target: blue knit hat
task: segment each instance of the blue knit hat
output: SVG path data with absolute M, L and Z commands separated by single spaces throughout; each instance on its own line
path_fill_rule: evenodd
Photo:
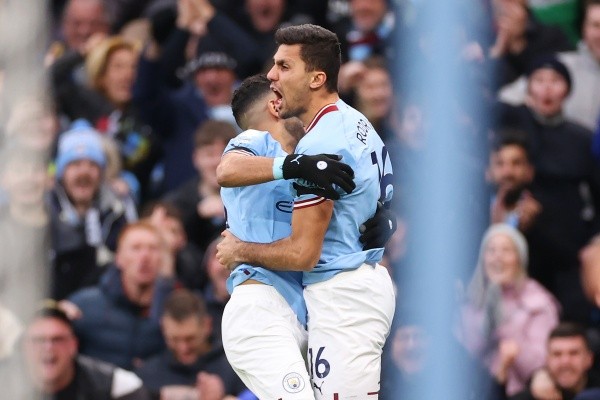
M 69 130 L 65 132 L 60 136 L 56 161 L 56 178 L 61 179 L 68 164 L 74 161 L 81 160 L 90 160 L 97 164 L 100 168 L 104 168 L 106 162 L 106 158 L 102 146 L 100 134 L 95 130 L 87 120 L 79 119 L 73 122 Z

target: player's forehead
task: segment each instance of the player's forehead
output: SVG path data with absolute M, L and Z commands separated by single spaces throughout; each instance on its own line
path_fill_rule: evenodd
M 303 63 L 300 53 L 301 51 L 301 45 L 299 44 L 289 45 L 283 44 L 278 47 L 273 59 L 276 64 L 287 63 Z

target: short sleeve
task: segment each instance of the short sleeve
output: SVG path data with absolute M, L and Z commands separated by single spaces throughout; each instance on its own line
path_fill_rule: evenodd
M 261 154 L 266 154 L 268 145 L 267 137 L 270 133 L 256 130 L 246 130 L 230 140 L 224 151 L 224 154 L 234 152 L 253 156 Z

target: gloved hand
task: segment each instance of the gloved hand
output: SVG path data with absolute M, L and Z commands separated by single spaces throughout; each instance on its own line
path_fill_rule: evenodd
M 363 223 L 359 228 L 361 235 L 359 239 L 364 245 L 362 250 L 367 250 L 375 248 L 383 248 L 396 230 L 397 228 L 397 221 L 395 213 L 385 207 L 382 203 L 378 201 L 375 215 Z
M 341 156 L 333 154 L 321 154 L 312 156 L 300 154 L 291 154 L 286 157 L 282 165 L 283 179 L 294 179 L 301 178 L 319 187 L 315 189 L 323 189 L 324 197 L 330 198 L 335 200 L 339 198 L 339 194 L 336 193 L 333 185 L 337 185 L 347 193 L 351 193 L 357 185 L 353 182 L 354 172 L 350 166 L 341 162 Z M 307 193 L 316 193 L 312 190 Z
M 305 194 L 311 194 L 333 200 L 338 200 L 340 197 L 339 193 L 332 187 L 325 189 L 319 187 L 313 186 L 307 187 L 294 182 L 293 186 L 296 191 L 298 196 Z

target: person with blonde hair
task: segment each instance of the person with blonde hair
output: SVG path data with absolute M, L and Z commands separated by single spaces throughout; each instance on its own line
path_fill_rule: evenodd
M 133 176 L 124 176 L 124 180 L 131 190 L 139 183 L 142 201 L 149 197 L 151 172 L 159 157 L 160 153 L 153 131 L 141 118 L 133 101 L 133 87 L 137 73 L 137 66 L 140 49 L 140 44 L 121 36 L 112 36 L 104 38 L 92 37 L 85 53 L 60 59 L 52 66 L 51 71 L 55 99 L 59 114 L 70 120 L 83 118 L 91 122 L 94 128 L 116 143 L 122 160 L 124 170 L 131 172 Z M 76 79 L 84 72 L 85 79 Z M 83 64 L 84 69 L 77 68 Z
M 466 301 L 461 310 L 459 328 L 459 339 L 472 354 L 482 360 L 500 383 L 505 383 L 506 391 L 509 396 L 521 391 L 534 371 L 543 365 L 546 355 L 546 341 L 550 332 L 558 323 L 559 305 L 553 296 L 537 282 L 527 276 L 528 250 L 526 239 L 519 231 L 507 224 L 494 224 L 489 227 L 482 239 L 479 260 L 467 290 Z

